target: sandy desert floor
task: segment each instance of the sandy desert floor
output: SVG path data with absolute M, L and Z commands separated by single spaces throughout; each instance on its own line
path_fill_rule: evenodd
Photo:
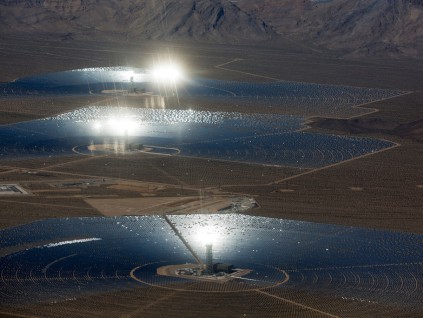
M 396 142 L 401 146 L 366 157 L 311 171 L 302 169 L 282 168 L 190 158 L 169 158 L 144 154 L 139 158 L 123 156 L 73 157 L 2 161 L 0 179 L 2 183 L 26 183 L 29 190 L 37 186 L 48 188 L 51 181 L 72 178 L 120 178 L 126 180 L 155 182 L 173 185 L 154 195 L 198 195 L 198 189 L 202 188 L 232 194 L 255 196 L 261 207 L 250 213 L 266 216 L 380 228 L 422 233 L 423 223 L 422 207 L 423 203 L 421 162 L 423 143 L 380 132 L 358 134 L 375 136 Z M 192 75 L 204 75 L 219 79 L 246 81 L 264 81 L 287 80 L 386 88 L 407 91 L 406 95 L 361 106 L 372 111 L 363 118 L 375 118 L 397 123 L 408 123 L 423 117 L 423 105 L 421 61 L 349 61 L 297 51 L 295 47 L 283 50 L 196 45 L 174 45 L 172 49 Z M 126 65 L 147 66 L 153 55 L 169 44 L 137 45 L 133 44 L 117 48 L 106 43 L 35 42 L 28 39 L 8 39 L 1 44 L 2 70 L 0 81 L 9 81 L 25 75 L 93 66 Z M 41 218 L 74 215 L 95 215 L 99 213 L 84 201 L 103 191 L 102 187 L 86 187 L 70 194 L 57 191 L 35 192 L 32 196 L 0 197 L 1 226 L 6 227 Z M 1 122 L 5 124 L 48 116 L 89 105 L 123 105 L 142 107 L 142 97 L 132 96 L 124 97 L 96 96 L 40 97 L 30 98 L 8 98 L 0 101 Z M 181 103 L 178 107 L 224 111 L 280 113 L 284 110 L 246 107 L 230 104 L 220 104 L 189 100 Z M 107 194 L 123 198 L 133 195 L 138 191 L 107 188 Z M 328 133 L 352 134 L 339 128 Z
M 423 175 L 422 171 L 423 143 L 405 136 L 401 137 L 381 130 L 376 132 L 358 131 L 357 135 L 381 138 L 395 142 L 398 146 L 371 155 L 319 169 L 300 169 L 172 156 L 163 156 L 141 153 L 130 155 L 73 156 L 0 161 L 0 184 L 20 184 L 30 195 L 0 196 L 0 228 L 6 228 L 45 218 L 110 215 L 109 203 L 123 202 L 116 214 L 125 214 L 128 209 L 135 208 L 142 202 L 148 205 L 147 214 L 158 203 L 167 210 L 178 209 L 178 204 L 191 204 L 197 208 L 200 196 L 219 207 L 222 202 L 211 198 L 239 196 L 254 197 L 259 207 L 247 212 L 254 215 L 401 231 L 423 234 Z M 362 106 L 371 110 L 361 118 L 382 120 L 389 123 L 405 124 L 423 118 L 423 65 L 421 61 L 381 60 L 362 61 L 345 60 L 304 50 L 294 46 L 281 49 L 230 46 L 157 43 L 115 45 L 106 43 L 35 40 L 28 38 L 3 38 L 0 45 L 0 81 L 6 82 L 28 75 L 88 67 L 123 65 L 147 67 L 156 53 L 170 47 L 192 76 L 207 76 L 219 79 L 242 81 L 271 81 L 284 80 L 406 90 L 408 94 Z M 180 292 L 152 287 L 139 287 L 129 283 L 128 289 L 82 296 L 65 302 L 32 304 L 0 309 L 1 317 L 38 317 L 81 316 L 150 317 L 177 316 L 182 312 L 196 318 L 205 313 L 211 317 L 263 317 L 264 312 L 269 317 L 339 317 L 346 311 L 358 317 L 383 317 L 387 312 L 398 316 L 418 317 L 420 313 L 352 299 L 330 298 L 305 291 L 258 291 L 234 293 L 214 293 Z M 0 99 L 0 125 L 40 118 L 91 105 L 144 107 L 142 97 L 67 96 L 62 98 L 45 96 L 22 98 L 16 96 Z M 195 100 L 186 100 L 177 107 L 221 111 L 284 113 L 278 108 L 254 108 L 226 103 L 218 104 Z M 338 125 L 334 131 L 315 126 L 309 129 L 334 134 L 354 134 L 348 126 Z M 186 288 L 195 291 L 197 282 L 188 282 Z

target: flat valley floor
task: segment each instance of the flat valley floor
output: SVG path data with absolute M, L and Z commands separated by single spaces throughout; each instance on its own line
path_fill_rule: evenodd
M 397 90 L 407 92 L 400 96 L 359 106 L 367 110 L 358 117 L 343 119 L 333 118 L 330 124 L 323 118 L 309 118 L 310 130 L 333 134 L 380 138 L 394 142 L 397 146 L 375 153 L 318 169 L 302 169 L 173 156 L 160 156 L 144 153 L 129 155 L 75 156 L 11 160 L 0 160 L 0 184 L 20 184 L 30 195 L 0 195 L 0 228 L 7 228 L 42 219 L 104 215 L 89 202 L 116 199 L 129 200 L 140 197 L 161 198 L 166 204 L 176 198 L 227 196 L 253 197 L 259 205 L 247 213 L 253 215 L 423 234 L 423 134 L 421 121 L 423 117 L 423 61 L 382 60 L 376 59 L 364 61 L 340 59 L 333 55 L 306 51 L 293 45 L 280 49 L 237 46 L 154 43 L 118 45 L 92 42 L 34 40 L 27 38 L 3 38 L 0 45 L 0 82 L 7 82 L 25 76 L 80 68 L 125 65 L 148 68 L 158 52 L 170 50 L 181 62 L 191 76 L 203 76 L 217 79 L 254 82 L 283 80 Z M 198 316 L 200 307 L 213 317 L 258 316 L 280 317 L 284 315 L 299 317 L 340 317 L 342 308 L 348 303 L 348 316 L 372 316 L 375 312 L 388 313 L 391 309 L 370 305 L 374 310 L 355 315 L 364 305 L 357 300 L 329 299 L 298 290 L 293 294 L 274 297 L 264 292 L 256 295 L 246 292 L 227 295 L 216 293 L 204 295 L 190 292 L 190 297 L 174 291 L 150 287 L 96 294 L 57 304 L 36 304 L 0 311 L 0 315 L 13 317 L 56 316 L 63 311 L 70 316 L 92 316 L 159 317 L 189 313 L 194 317 Z M 88 106 L 102 105 L 131 107 L 142 104 L 138 96 L 49 96 L 29 97 L 9 96 L 0 100 L 0 124 L 4 125 L 46 117 Z M 273 107 L 254 107 L 238 104 L 205 102 L 201 100 L 186 99 L 174 108 L 216 111 L 233 111 L 247 113 L 283 114 L 283 110 Z M 73 187 L 58 187 L 54 184 L 75 183 Z M 329 303 L 325 310 L 316 309 L 323 302 Z M 232 304 L 223 310 L 221 302 Z M 301 299 L 307 299 L 307 305 L 302 305 Z M 330 314 L 333 307 L 337 314 Z

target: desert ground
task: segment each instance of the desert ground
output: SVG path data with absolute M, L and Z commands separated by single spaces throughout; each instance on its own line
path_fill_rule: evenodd
M 311 52 L 290 42 L 281 49 L 243 46 L 160 43 L 127 43 L 118 46 L 100 42 L 54 41 L 40 39 L 3 37 L 0 46 L 0 81 L 5 82 L 29 75 L 80 68 L 121 65 L 147 67 L 156 53 L 167 49 L 178 58 L 191 76 L 207 76 L 219 79 L 243 81 L 273 81 L 284 80 L 402 90 L 408 93 L 401 96 L 361 106 L 372 110 L 366 115 L 347 121 L 335 118 L 328 125 L 323 118 L 310 118 L 310 129 L 327 133 L 377 137 L 395 142 L 397 146 L 383 151 L 318 169 L 302 169 L 173 156 L 161 156 L 147 153 L 54 157 L 0 161 L 0 184 L 20 184 L 28 191 L 28 195 L 0 196 L 0 228 L 7 228 L 45 218 L 112 215 L 110 204 L 116 205 L 116 215 L 154 213 L 154 206 L 162 213 L 179 212 L 183 204 L 190 204 L 189 213 L 199 207 L 199 199 L 217 209 L 224 205 L 223 201 L 233 196 L 253 197 L 259 206 L 247 212 L 252 215 L 391 230 L 423 234 L 423 179 L 421 159 L 423 155 L 422 128 L 411 125 L 405 133 L 394 130 L 399 124 L 407 125 L 423 117 L 423 62 L 407 60 L 345 60 L 332 55 Z M 247 316 L 292 317 L 340 317 L 344 311 L 355 312 L 358 317 L 382 317 L 386 315 L 418 317 L 418 312 L 404 312 L 399 308 L 370 303 L 363 305 L 359 302 L 325 297 L 299 290 L 267 292 L 255 290 L 237 293 L 196 293 L 197 282 L 187 283 L 186 292 L 150 287 L 137 288 L 134 281 L 127 289 L 82 296 L 59 304 L 49 303 L 32 304 L 0 309 L 1 317 L 56 317 L 59 310 L 64 316 L 79 316 L 164 317 L 184 312 L 196 317 L 206 312 L 209 317 Z M 142 97 L 78 96 L 40 97 L 8 97 L 0 100 L 0 123 L 4 125 L 58 114 L 90 105 L 144 107 Z M 284 113 L 282 109 L 257 106 L 253 108 L 242 105 L 217 104 L 188 99 L 173 107 L 202 110 L 247 112 Z M 366 124 L 374 120 L 381 124 L 380 129 L 368 130 Z
M 249 212 L 257 215 L 387 229 L 422 233 L 423 179 L 420 159 L 423 153 L 421 127 L 400 136 L 390 129 L 396 125 L 409 123 L 423 117 L 422 63 L 417 61 L 389 60 L 351 61 L 307 51 L 292 44 L 283 50 L 269 48 L 218 46 L 164 43 L 130 44 L 118 47 L 105 43 L 34 41 L 30 39 L 4 39 L 1 46 L 2 66 L 1 81 L 6 82 L 26 75 L 94 66 L 129 65 L 147 67 L 155 53 L 169 47 L 191 76 L 199 75 L 228 80 L 251 81 L 288 80 L 394 89 L 408 92 L 402 96 L 361 106 L 373 110 L 358 119 L 367 122 L 373 120 L 382 121 L 383 129 L 372 131 L 362 128 L 351 130 L 349 122 L 338 120 L 338 124 L 326 126 L 321 118 L 312 119 L 311 129 L 334 134 L 352 134 L 378 137 L 398 143 L 398 147 L 358 159 L 315 170 L 290 168 L 281 168 L 249 164 L 180 157 L 165 157 L 143 154 L 129 156 L 115 155 L 92 157 L 70 157 L 1 161 L 0 182 L 25 184 L 32 196 L 0 197 L 0 223 L 3 228 L 47 217 L 53 217 L 100 214 L 85 200 L 101 196 L 121 198 L 139 196 L 139 189 L 102 186 L 60 191 L 51 187 L 51 181 L 84 178 L 112 178 L 142 182 L 153 182 L 169 185 L 154 192 L 155 196 L 184 195 L 199 195 L 198 189 L 225 194 L 241 194 L 255 197 L 261 207 Z M 79 96 L 59 97 L 40 96 L 20 98 L 9 97 L 0 101 L 1 122 L 5 124 L 49 116 L 90 105 L 143 107 L 142 97 Z M 170 107 L 223 111 L 283 113 L 280 109 L 274 108 L 212 103 L 190 99 Z

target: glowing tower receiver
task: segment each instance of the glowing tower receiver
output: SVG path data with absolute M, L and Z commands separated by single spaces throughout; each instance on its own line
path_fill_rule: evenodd
M 158 65 L 152 70 L 152 74 L 155 81 L 161 83 L 170 83 L 174 84 L 183 78 L 183 74 L 182 70 L 179 65 L 172 63 L 165 63 L 163 64 Z
M 205 227 L 200 227 L 197 232 L 196 239 L 201 245 L 206 247 L 206 259 L 204 264 L 205 268 L 204 273 L 210 275 L 214 273 L 213 266 L 213 246 L 219 242 L 219 234 L 213 226 L 207 226 Z

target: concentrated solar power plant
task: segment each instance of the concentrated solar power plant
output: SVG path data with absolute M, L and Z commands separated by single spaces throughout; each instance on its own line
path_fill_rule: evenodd
M 398 313 L 406 313 L 416 317 L 423 312 L 422 284 L 423 272 L 421 244 L 423 240 L 421 235 L 283 220 L 234 214 L 225 215 L 157 216 L 102 218 L 72 218 L 41 221 L 1 231 L 0 263 L 1 267 L 0 294 L 1 305 L 12 309 L 29 304 L 61 301 L 115 290 L 147 288 L 172 290 L 176 293 L 184 293 L 187 302 L 191 293 L 235 294 L 248 292 L 264 296 L 262 301 L 270 303 L 274 298 L 334 315 L 349 316 L 394 316 Z M 213 262 L 233 264 L 235 268 L 247 270 L 247 274 L 222 282 L 216 280 L 194 279 L 158 274 L 158 268 L 180 264 L 197 263 L 194 254 L 204 262 L 206 258 L 206 244 L 213 244 Z
M 368 104 L 379 100 L 389 98 L 403 94 L 405 92 L 399 91 L 343 86 L 284 81 L 261 83 L 247 83 L 228 81 L 223 81 L 204 79 L 190 82 L 191 85 L 183 87 L 180 93 L 183 96 L 200 96 L 211 100 L 217 103 L 232 101 L 246 106 L 257 107 L 275 107 L 281 109 L 286 113 L 304 116 L 320 116 L 346 118 L 365 114 L 373 110 L 362 108 L 357 108 L 353 106 Z
M 112 307 L 116 316 L 164 316 L 201 316 L 208 312 L 219 314 L 218 308 L 224 308 L 225 316 L 385 317 L 390 316 L 422 317 L 423 313 L 423 256 L 421 235 L 232 214 L 261 204 L 248 197 L 230 200 L 217 191 L 209 199 L 206 187 L 192 188 L 182 180 L 192 171 L 171 175 L 166 171 L 197 162 L 197 170 L 210 163 L 208 170 L 220 164 L 232 172 L 232 166 L 240 167 L 233 175 L 246 174 L 241 163 L 268 165 L 250 167 L 270 171 L 295 170 L 325 167 L 395 147 L 395 143 L 381 139 L 331 135 L 307 131 L 307 121 L 313 116 L 349 118 L 375 111 L 368 104 L 407 93 L 402 91 L 282 81 L 255 83 L 216 80 L 204 78 L 167 78 L 165 73 L 130 67 L 109 67 L 82 69 L 34 76 L 0 84 L 0 99 L 31 100 L 34 95 L 67 101 L 57 116 L 0 126 L 0 160 L 27 159 L 53 157 L 51 163 L 70 160 L 86 170 L 62 172 L 64 180 L 21 184 L 32 191 L 27 192 L 17 184 L 4 184 L 0 195 L 30 194 L 34 202 L 22 202 L 43 207 L 45 197 L 54 202 L 53 207 L 61 210 L 61 198 L 81 200 L 83 214 L 98 212 L 86 206 L 82 200 L 106 209 L 105 215 L 126 215 L 140 206 L 139 211 L 163 215 L 49 219 L 0 231 L 0 311 L 19 315 L 56 316 L 59 308 L 62 316 L 73 316 L 95 311 L 97 315 L 114 316 L 112 312 L 102 313 Z M 154 176 L 155 170 L 177 181 L 178 189 L 162 184 L 150 192 L 150 184 L 123 179 L 137 165 L 151 159 L 155 162 L 142 168 Z M 91 167 L 109 169 L 115 159 L 121 162 L 115 180 L 96 176 L 96 181 L 88 179 Z M 199 213 L 207 210 L 209 200 L 220 214 L 198 215 L 164 215 L 170 213 Z M 9 178 L 22 177 L 27 171 L 14 167 Z M 92 96 L 95 104 L 69 105 L 73 100 L 87 102 Z M 216 199 L 227 201 L 222 212 Z M 213 105 L 212 109 L 231 111 L 208 111 L 204 105 Z M 80 173 L 88 173 L 81 179 L 72 179 Z M 207 184 L 198 176 L 197 184 Z
M 122 150 L 122 136 L 128 135 L 126 150 L 131 142 L 139 151 L 145 144 L 150 152 L 168 155 L 176 155 L 242 162 L 306 168 L 315 168 L 337 163 L 394 146 L 391 142 L 367 138 L 345 137 L 304 132 L 306 116 L 323 115 L 337 117 L 357 116 L 370 110 L 353 107 L 382 99 L 394 97 L 403 93 L 399 91 L 290 82 L 248 83 L 215 80 L 199 78 L 188 80 L 166 89 L 156 83 L 151 72 L 143 69 L 126 67 L 84 69 L 47 74 L 20 79 L 0 86 L 3 98 L 10 96 L 43 95 L 100 95 L 111 92 L 115 94 L 146 93 L 153 99 L 164 94 L 173 95 L 165 100 L 172 105 L 176 93 L 179 98 L 199 98 L 213 103 L 234 102 L 254 108 L 266 106 L 284 108 L 283 113 L 296 115 L 272 115 L 162 109 L 143 109 L 96 107 L 82 109 L 46 119 L 0 127 L 4 137 L 0 144 L 2 158 L 30 157 L 42 155 L 96 154 L 103 150 Z M 163 108 L 165 102 L 159 101 Z
M 93 145 L 109 145 L 122 144 L 126 134 L 129 143 L 144 145 L 151 151 L 162 154 L 209 158 L 213 159 L 298 167 L 319 167 L 339 162 L 391 147 L 394 143 L 376 139 L 339 136 L 302 132 L 304 119 L 300 117 L 283 115 L 249 114 L 185 110 L 113 108 L 101 107 L 91 107 L 53 117 L 1 127 L 0 132 L 9 138 L 1 140 L 2 158 L 48 155 L 66 155 L 78 153 L 87 154 L 101 154 L 100 147 L 89 147 Z
M 368 109 L 353 107 L 404 94 L 403 91 L 342 86 L 284 81 L 261 83 L 252 83 L 216 80 L 201 78 L 195 78 L 177 84 L 177 93 L 179 97 L 194 97 L 216 103 L 225 102 L 233 102 L 254 108 L 261 107 L 277 107 L 287 114 L 293 114 L 303 116 L 320 116 L 346 118 L 365 114 L 372 111 Z M 148 70 L 128 67 L 106 67 L 102 68 L 91 68 L 39 75 L 20 79 L 13 82 L 0 85 L 0 96 L 9 97 L 51 95 L 77 95 L 98 94 L 109 92 L 127 93 L 132 91 L 143 92 L 159 95 L 170 93 L 164 88 L 154 83 L 154 77 Z M 175 101 L 168 101 L 172 105 Z
M 132 82 L 142 83 L 146 82 L 146 75 L 143 69 L 124 67 L 105 67 L 103 68 L 89 68 L 53 73 L 42 74 L 34 76 L 18 79 L 11 83 L 2 84 L 0 87 L 3 96 L 32 95 L 44 95 L 48 94 L 53 95 L 76 94 L 100 93 L 104 90 L 125 89 L 129 89 Z

